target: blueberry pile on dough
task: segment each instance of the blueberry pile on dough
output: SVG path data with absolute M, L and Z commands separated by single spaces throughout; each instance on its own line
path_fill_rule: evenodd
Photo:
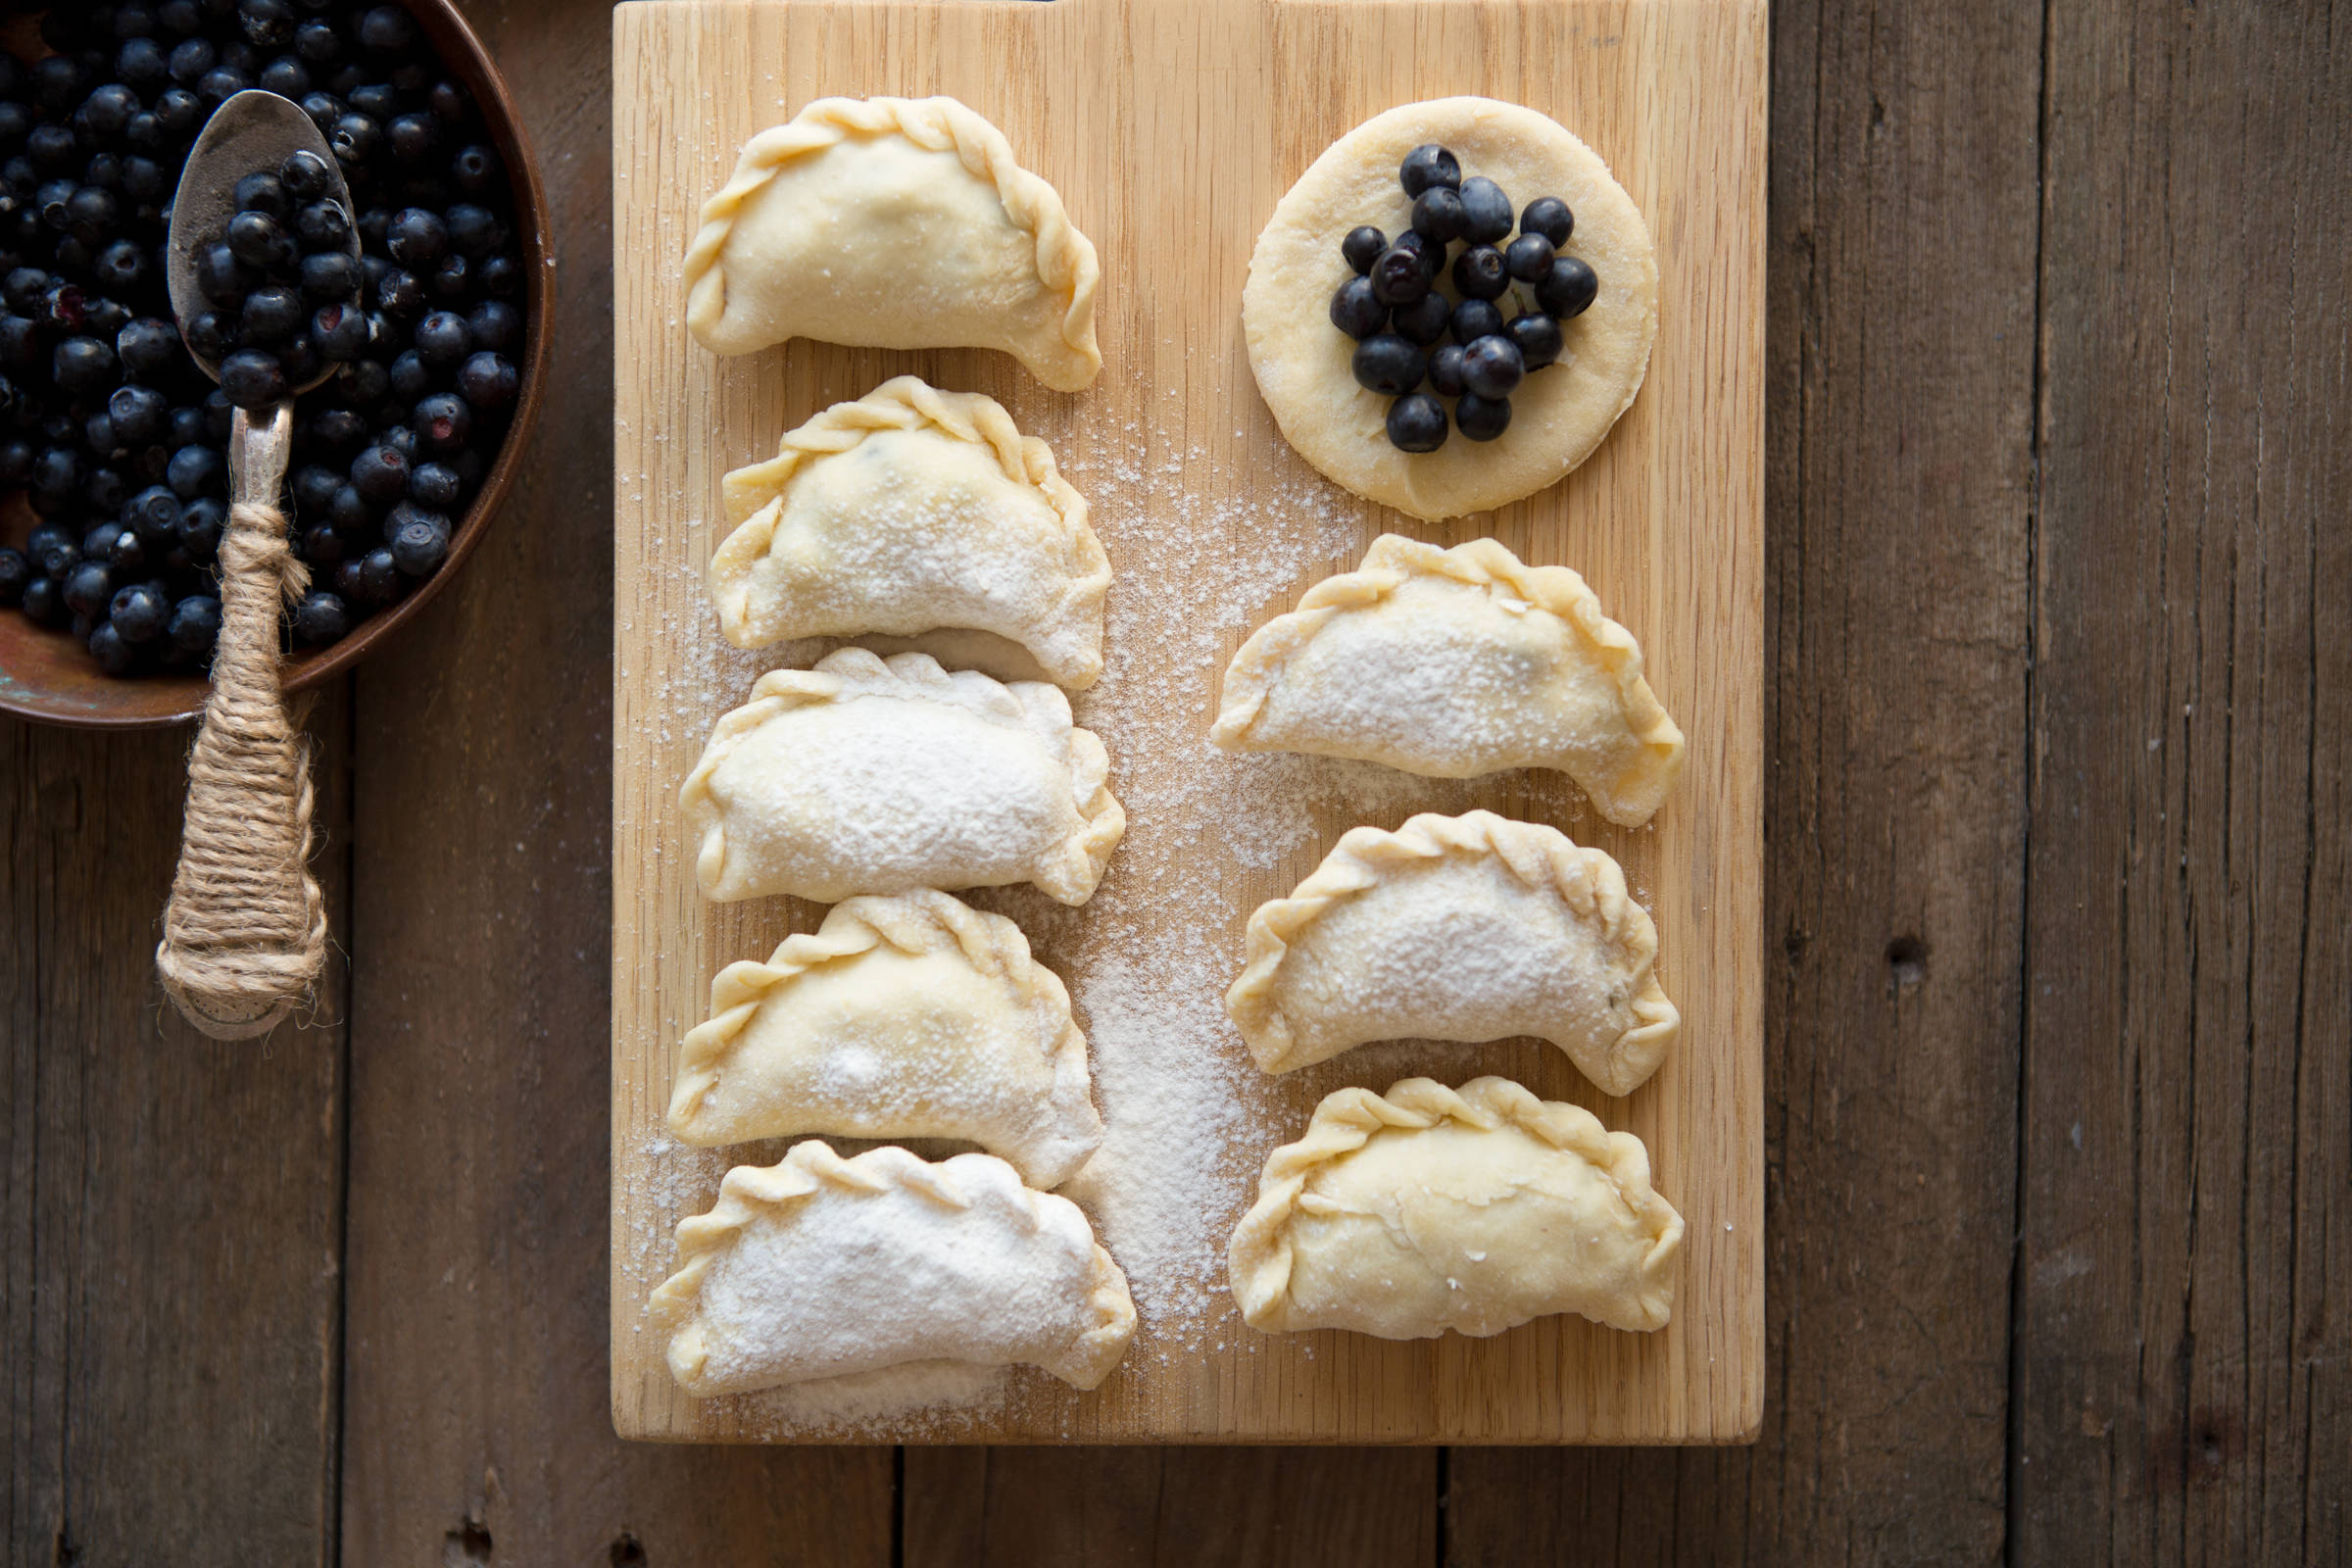
M 1357 569 L 1309 588 L 1295 612 L 1275 618 L 1247 639 L 1227 669 L 1211 740 L 1229 750 L 1294 752 L 1373 761 L 1430 777 L 1469 777 L 1513 767 L 1548 767 L 1569 773 L 1610 822 L 1637 827 L 1654 814 L 1679 773 L 1685 740 L 1644 677 L 1642 651 L 1631 633 L 1609 618 L 1579 573 L 1562 566 L 1528 566 L 1494 539 L 1479 539 L 1447 551 L 1394 534 L 1376 539 Z
M 1094 733 L 1074 725 L 1067 695 L 1041 681 L 1000 682 L 972 671 L 949 672 L 927 655 L 908 653 L 883 659 L 866 650 L 847 647 L 806 670 L 773 670 L 756 682 L 750 703 L 721 716 L 680 794 L 697 840 L 697 878 L 706 897 L 721 902 L 785 894 L 831 904 L 854 895 L 1032 883 L 1063 904 L 1082 905 L 1091 897 L 1124 829 L 1125 813 L 1107 786 L 1108 756 Z
M 748 649 L 808 637 L 918 634 L 946 628 L 987 632 L 1020 645 L 1051 679 L 1075 691 L 1092 685 L 1101 673 L 1103 603 L 1112 572 L 1080 494 L 1061 478 L 1047 443 L 1022 434 L 1001 404 L 981 394 L 941 392 L 914 376 L 900 376 L 858 400 L 834 405 L 783 436 L 777 457 L 726 474 L 722 492 L 731 530 L 713 555 L 708 580 L 728 641 Z
M 925 891 L 899 896 L 856 898 L 831 908 L 817 933 L 790 936 L 767 960 L 731 963 L 712 981 L 710 1017 L 684 1037 L 668 1123 L 687 1144 L 712 1146 L 811 1133 L 863 1138 L 944 1138 L 973 1143 L 1011 1163 L 1029 1185 L 1048 1190 L 1064 1182 L 1099 1146 L 1103 1129 L 1091 1098 L 1086 1038 L 1073 1020 L 1067 990 L 1053 972 L 1034 962 L 1028 943 L 1011 919 L 972 909 L 948 894 Z
M 732 176 L 702 208 L 702 224 L 685 260 L 689 329 L 705 347 L 723 356 L 749 353 L 800 336 L 848 345 L 903 349 L 967 347 L 1010 352 L 1050 388 L 1071 392 L 1088 385 L 1102 365 L 1094 318 L 1100 269 L 1095 247 L 1074 225 L 1053 185 L 1018 164 L 998 127 L 955 98 L 821 98 L 746 144 Z
M 681 1221 L 676 1231 L 681 1265 L 651 1297 L 656 1323 L 668 1332 L 667 1363 L 684 1392 L 699 1398 L 845 1376 L 907 1362 L 954 1361 L 984 1365 L 1035 1365 L 1082 1390 L 1098 1387 L 1123 1355 L 1137 1323 L 1126 1279 L 1073 1202 L 1024 1187 L 1011 1165 L 987 1154 L 964 1154 L 932 1164 L 900 1148 L 883 1148 L 844 1160 L 825 1143 L 799 1143 L 774 1166 L 730 1169 L 712 1210 Z
M 1548 1039 L 1608 1095 L 1628 1095 L 1657 1072 L 1679 1030 L 1679 1012 L 1655 978 L 1655 924 L 1630 894 L 1616 859 L 1599 850 L 1578 846 L 1556 830 L 1477 810 L 1458 817 L 1419 813 L 1394 833 L 1363 825 L 1346 833 L 1318 868 L 1289 895 L 1261 906 L 1248 922 L 1246 966 L 1228 992 L 1227 1006 L 1258 1065 L 1272 1074 L 1296 1070 L 1374 1041 L 1407 1038 L 1477 1043 L 1524 1035 Z
M 1675 1303 L 1673 1265 L 1684 1236 L 1683 1218 L 1651 1186 L 1647 1152 L 1633 1134 L 1607 1132 L 1593 1115 L 1571 1103 L 1544 1102 L 1515 1082 L 1485 1076 L 1454 1090 L 1425 1078 L 1399 1081 L 1384 1097 L 1358 1087 L 1340 1090 L 1319 1103 L 1301 1140 L 1273 1151 L 1263 1168 L 1258 1197 L 1230 1239 L 1229 1273 L 1233 1295 L 1249 1325 L 1268 1334 L 1332 1327 L 1396 1340 L 1436 1337 L 1447 1331 L 1484 1338 L 1544 1315 L 1572 1312 L 1616 1329 L 1647 1332 L 1667 1325 Z
M 1592 453 L 1639 391 L 1657 325 L 1656 263 L 1647 227 L 1635 204 L 1587 144 L 1541 113 L 1492 99 L 1458 97 L 1401 106 L 1370 120 L 1326 149 L 1282 200 L 1256 242 L 1242 316 L 1253 373 L 1286 438 L 1316 468 L 1358 494 L 1431 520 L 1495 508 L 1552 484 Z

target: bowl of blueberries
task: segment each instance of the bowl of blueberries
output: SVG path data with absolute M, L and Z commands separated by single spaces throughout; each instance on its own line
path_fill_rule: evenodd
M 430 598 L 472 549 L 509 487 L 534 418 L 546 348 L 548 225 L 537 174 L 511 102 L 482 46 L 446 0 L 123 0 L 58 8 L 0 25 L 0 710 L 85 728 L 183 723 L 202 711 L 220 615 L 217 555 L 228 506 L 226 452 L 232 415 L 293 397 L 293 445 L 282 508 L 307 585 L 282 617 L 285 691 L 332 679 Z M 294 102 L 317 126 L 335 167 L 302 151 L 239 177 L 193 258 L 198 291 L 176 316 L 167 284 L 168 235 L 183 164 L 220 105 L 256 87 Z

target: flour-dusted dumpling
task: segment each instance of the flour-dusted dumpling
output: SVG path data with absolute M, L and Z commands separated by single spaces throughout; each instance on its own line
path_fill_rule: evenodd
M 1656 933 L 1650 917 L 1630 896 L 1619 864 L 1603 851 L 1579 847 L 1557 830 L 1475 810 L 1459 817 L 1419 813 L 1395 832 L 1352 828 L 1291 896 L 1262 905 L 1248 922 L 1246 967 L 1227 993 L 1228 1008 L 1261 1069 L 1277 1074 L 1318 1062 L 1369 1042 L 1401 1038 L 1477 1042 L 1525 1035 L 1548 1039 L 1609 1095 L 1627 1095 L 1656 1072 L 1677 1032 L 1680 1014 L 1655 978 Z
M 1448 550 L 1389 534 L 1374 541 L 1357 571 L 1328 578 L 1307 591 L 1297 611 L 1266 623 L 1242 646 L 1227 671 L 1212 740 L 1229 750 L 1293 752 L 1363 760 L 1429 776 L 1459 778 L 1514 767 L 1545 767 L 1567 772 L 1612 823 L 1636 826 L 1651 817 L 1679 772 L 1684 737 L 1643 677 L 1641 648 L 1626 628 L 1609 619 L 1580 574 L 1564 566 L 1527 566 L 1498 542 L 1482 538 Z
M 797 1144 L 779 1164 L 729 1170 L 714 1208 L 676 1227 L 681 1266 L 652 1294 L 657 1324 L 670 1333 L 667 1361 L 680 1387 L 698 1398 L 842 1376 L 918 1360 L 1036 1366 L 1083 1390 L 1098 1386 L 1122 1357 L 1137 1322 L 1126 1280 L 1074 1203 L 1025 1187 L 1011 1166 L 988 1154 L 965 1154 L 929 1164 L 903 1149 L 883 1147 L 845 1160 L 824 1143 Z
M 1668 1323 L 1674 1302 L 1673 1263 L 1685 1232 L 1682 1217 L 1651 1188 L 1647 1151 L 1632 1134 L 1607 1132 L 1592 1114 L 1569 1103 L 1544 1102 L 1508 1079 L 1482 1076 L 1456 1091 L 1418 1077 L 1395 1084 L 1385 1098 L 1361 1088 L 1341 1089 L 1320 1102 L 1302 1139 L 1273 1152 L 1263 1168 L 1257 1200 L 1237 1228 L 1228 1250 L 1232 1294 L 1250 1325 L 1267 1333 L 1335 1327 L 1396 1340 L 1435 1337 L 1446 1330 L 1483 1338 L 1548 1314 L 1573 1312 L 1614 1328 L 1648 1332 Z
M 938 98 L 822 98 L 748 142 L 728 182 L 702 205 L 701 226 L 685 260 L 689 327 L 706 348 L 722 355 L 746 354 L 799 336 L 847 345 L 904 349 L 964 347 L 1008 351 L 1049 387 L 1072 392 L 1089 384 L 1102 363 L 1094 328 L 1100 267 L 1093 244 L 1075 227 L 1053 185 L 1018 165 L 1004 133 L 957 99 Z
M 1103 1132 L 1091 1097 L 1087 1048 L 1060 978 L 1035 962 L 1021 930 L 1008 918 L 976 910 L 945 893 L 923 891 L 899 896 L 855 898 L 831 909 L 817 933 L 790 936 L 766 961 L 730 963 L 712 981 L 710 1018 L 685 1035 L 668 1123 L 687 1144 L 712 1146 L 811 1133 L 866 1138 L 945 1138 L 970 1142 L 1009 1161 L 1034 1188 L 1057 1187 L 1092 1154 Z
M 835 405 L 784 436 L 778 457 L 726 474 L 723 493 L 731 531 L 715 552 L 708 576 L 724 634 L 738 647 L 755 648 L 794 638 L 920 633 L 943 627 L 986 631 L 1021 645 L 1050 678 L 1075 690 L 1092 685 L 1101 672 L 1103 600 L 1112 574 L 1080 494 L 1061 478 L 1046 442 L 1022 435 L 1002 406 L 984 395 L 940 392 L 914 376 L 900 376 L 859 400 Z
M 970 671 L 949 672 L 924 654 L 877 655 L 852 647 L 830 654 L 809 670 L 773 670 L 755 683 L 752 702 L 723 715 L 680 794 L 700 841 L 696 872 L 704 894 L 719 902 L 787 894 L 830 904 L 857 894 L 994 886 L 1028 881 L 1063 904 L 1081 905 L 1091 896 L 1124 828 L 1124 811 L 1107 787 L 1107 756 L 1096 735 L 1074 726 L 1067 696 L 1042 681 L 1003 683 Z

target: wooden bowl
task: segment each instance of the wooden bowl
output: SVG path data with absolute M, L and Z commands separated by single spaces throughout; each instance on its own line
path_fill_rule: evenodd
M 550 223 L 536 165 L 506 85 L 477 38 L 449 0 L 407 0 L 407 7 L 451 72 L 472 93 L 513 183 L 524 283 L 524 346 L 518 365 L 521 380 L 517 408 L 494 465 L 453 534 L 449 556 L 439 569 L 395 606 L 369 616 L 342 640 L 324 649 L 295 653 L 283 664 L 283 687 L 290 694 L 320 685 L 343 673 L 432 599 L 461 567 L 502 504 L 514 480 L 539 412 L 551 316 Z M 0 710 L 54 724 L 92 729 L 151 728 L 189 722 L 201 712 L 210 685 L 202 675 L 108 676 L 70 632 L 41 627 L 14 609 L 0 610 Z M 0 539 L 17 540 L 25 529 L 28 511 L 19 495 L 0 523 Z

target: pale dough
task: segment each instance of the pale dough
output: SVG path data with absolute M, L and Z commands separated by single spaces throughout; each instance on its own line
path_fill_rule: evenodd
M 1596 154 L 1563 126 L 1535 111 L 1492 99 L 1464 96 L 1404 105 L 1375 117 L 1327 148 L 1283 198 L 1257 241 L 1242 302 L 1245 332 L 1257 384 L 1286 438 L 1316 469 L 1360 495 L 1430 521 L 1494 509 L 1551 485 L 1588 458 L 1631 403 L 1642 383 L 1657 327 L 1657 269 L 1649 231 L 1639 210 Z M 1558 364 L 1531 374 L 1512 396 L 1512 424 L 1498 440 L 1480 444 L 1454 431 L 1435 453 L 1406 454 L 1389 443 L 1384 422 L 1392 400 L 1360 387 L 1350 369 L 1355 343 L 1330 322 L 1333 294 L 1351 274 L 1339 244 L 1352 227 L 1371 223 L 1393 238 L 1410 226 L 1411 204 L 1398 184 L 1398 167 L 1412 147 L 1439 142 L 1456 154 L 1464 175 L 1484 175 L 1501 184 L 1517 213 L 1541 196 L 1556 196 L 1571 206 L 1576 223 L 1564 253 L 1584 259 L 1599 276 L 1599 293 L 1584 314 L 1562 322 L 1564 349 Z

